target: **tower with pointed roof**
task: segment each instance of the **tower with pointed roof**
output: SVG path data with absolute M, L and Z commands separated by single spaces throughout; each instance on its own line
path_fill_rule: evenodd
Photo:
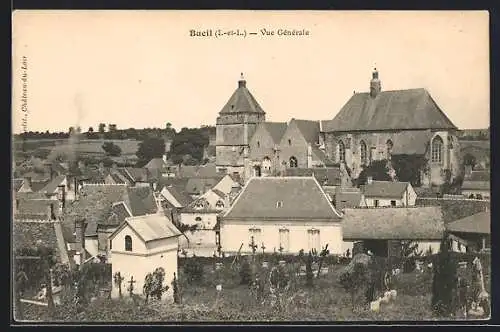
M 246 83 L 243 73 L 241 73 L 237 88 L 219 113 L 216 122 L 216 167 L 218 171 L 223 171 L 229 174 L 238 174 L 245 177 L 245 163 L 248 163 L 249 147 L 250 140 L 256 129 L 258 124 L 265 121 L 265 112 L 248 89 Z

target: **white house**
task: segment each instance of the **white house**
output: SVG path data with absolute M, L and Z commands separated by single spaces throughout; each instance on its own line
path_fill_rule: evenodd
M 363 196 L 361 206 L 366 207 L 386 207 L 415 206 L 417 195 L 410 183 L 408 182 L 378 181 L 374 181 L 368 176 L 368 181 L 362 188 L 362 192 Z
M 314 177 L 254 177 L 249 180 L 230 208 L 221 218 L 220 231 L 220 239 L 223 252 L 230 254 L 238 252 L 240 248 L 242 253 L 251 253 L 250 245 L 252 241 L 262 251 L 262 244 L 267 252 L 282 249 L 284 253 L 291 253 L 296 254 L 302 249 L 306 252 L 312 249 L 320 250 L 328 243 L 331 254 L 340 254 L 342 250 L 342 238 L 341 215 L 335 209 L 320 185 Z
M 161 266 L 165 271 L 165 284 L 170 287 L 166 295 L 170 297 L 172 290 L 170 283 L 173 279 L 173 274 L 177 272 L 177 260 L 178 238 L 182 233 L 162 214 L 158 213 L 143 216 L 126 218 L 124 223 L 112 233 L 109 238 L 111 251 L 113 259 L 112 268 L 112 276 L 119 272 L 123 279 L 121 288 L 122 294 L 126 296 L 131 279 L 135 280 L 133 294 L 143 294 L 143 288 L 145 276 Z M 113 287 L 111 295 L 115 297 L 119 296 L 119 288 L 112 279 Z

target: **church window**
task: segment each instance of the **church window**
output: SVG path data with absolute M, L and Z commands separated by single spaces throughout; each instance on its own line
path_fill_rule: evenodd
M 362 165 L 366 165 L 368 161 L 367 154 L 367 146 L 365 142 L 363 141 L 361 141 L 360 144 L 360 153 L 361 163 Z
M 132 251 L 132 240 L 131 236 L 127 235 L 125 237 L 125 251 Z
M 341 141 L 339 141 L 338 144 L 338 161 L 341 162 L 345 162 L 345 146 L 343 142 Z
M 298 162 L 296 157 L 292 156 L 289 161 L 290 163 L 290 168 L 297 168 L 298 166 Z
M 261 142 L 257 141 L 257 147 L 260 148 L 260 143 Z
M 387 139 L 386 146 L 386 158 L 389 159 L 391 158 L 393 146 L 393 142 L 389 139 L 388 141 Z
M 288 143 L 291 147 L 292 142 L 291 144 L 291 139 L 288 139 Z
M 436 136 L 432 141 L 431 146 L 431 162 L 441 163 L 442 161 L 442 153 L 443 141 L 440 136 Z

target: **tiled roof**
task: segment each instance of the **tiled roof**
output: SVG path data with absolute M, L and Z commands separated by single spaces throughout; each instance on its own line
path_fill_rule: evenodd
M 234 92 L 222 109 L 219 114 L 244 113 L 255 113 L 266 114 L 246 86 L 246 81 L 239 81 L 241 82 L 238 87 Z
M 286 168 L 286 176 L 302 176 L 309 177 L 314 175 L 318 182 L 323 186 L 336 186 L 340 185 L 341 181 L 341 175 L 339 167 L 325 167 L 323 168 Z
M 161 214 L 153 214 L 144 216 L 127 218 L 126 222 L 140 237 L 144 242 L 148 242 L 156 240 L 179 236 L 183 234 L 172 224 L 168 218 Z
M 188 178 L 184 178 L 172 177 L 171 178 L 167 177 L 162 177 L 158 180 L 158 184 L 156 190 L 160 191 L 165 187 L 169 186 L 173 186 L 178 188 L 182 188 L 182 190 L 185 190 L 187 183 L 189 179 Z
M 345 209 L 342 225 L 343 231 L 343 238 L 349 240 L 366 240 L 370 239 L 389 240 L 437 240 L 442 238 L 444 227 L 444 223 L 440 207 L 406 207 L 404 208 L 367 208 Z
M 253 177 L 247 183 L 243 190 L 223 218 L 228 219 L 285 219 L 289 220 L 298 219 L 310 219 L 334 221 L 340 221 L 340 216 L 329 201 L 327 196 L 317 181 L 312 177 Z
M 341 190 L 337 190 L 335 194 L 335 204 L 337 208 L 337 209 L 342 210 L 346 208 L 355 208 L 360 206 L 362 195 L 360 190 L 345 190 L 343 187 Z
M 147 168 L 127 167 L 124 169 L 131 179 L 132 181 L 137 182 L 147 182 L 149 177 L 148 170 Z
M 484 212 L 481 212 L 447 224 L 446 225 L 447 230 L 451 232 L 464 233 L 472 233 L 487 234 L 491 234 L 491 214 L 488 210 Z
M 170 186 L 166 188 L 171 195 L 182 205 L 180 206 L 186 206 L 190 204 L 193 200 L 185 191 L 175 186 Z
M 87 223 L 87 228 L 85 234 L 89 236 L 95 235 L 97 230 L 97 224 L 105 221 L 109 218 L 113 203 L 126 200 L 128 194 L 126 185 L 85 185 L 82 188 L 78 199 L 66 205 L 65 222 L 69 227 L 74 227 L 74 222 L 81 218 L 85 218 Z
M 275 144 L 279 144 L 287 128 L 287 123 L 285 122 L 263 122 L 259 124 L 268 132 L 272 139 Z
M 13 188 L 14 192 L 15 192 L 19 191 L 22 186 L 24 183 L 24 179 L 20 178 L 16 179 L 13 179 Z
M 62 232 L 60 221 L 28 220 L 15 219 L 13 223 L 13 246 L 14 251 L 19 251 L 25 249 L 34 249 L 39 246 L 55 249 L 57 261 L 64 263 L 68 263 L 69 261 L 66 245 Z
M 54 193 L 64 180 L 65 180 L 66 176 L 64 175 L 60 175 L 58 176 L 57 176 L 52 180 L 43 188 L 39 191 L 46 193 Z
M 32 218 L 39 219 L 47 219 L 49 216 L 50 207 L 52 204 L 54 213 L 57 213 L 59 201 L 55 199 L 39 198 L 32 199 L 19 199 L 18 210 L 17 208 L 16 217 L 24 219 L 28 219 Z
M 131 187 L 127 188 L 128 194 L 128 200 L 129 206 L 131 211 L 134 216 L 138 216 L 146 214 L 154 213 L 157 211 L 157 207 L 153 192 L 150 187 L 143 186 L 145 187 Z
M 294 122 L 306 141 L 306 142 L 311 143 L 317 143 L 319 140 L 319 130 L 320 128 L 319 121 L 290 119 L 292 120 L 289 122 Z
M 365 197 L 370 197 L 393 198 L 402 198 L 404 193 L 407 188 L 409 184 L 408 182 L 402 182 L 380 181 L 372 181 L 372 184 L 365 184 L 363 187 L 363 193 Z
M 490 181 L 474 181 L 464 180 L 461 187 L 462 190 L 490 190 Z
M 370 97 L 370 93 L 355 93 L 341 109 L 333 120 L 323 122 L 323 131 L 327 132 L 334 131 L 353 131 L 384 130 L 425 129 L 456 129 L 456 127 L 441 110 L 436 103 L 424 88 L 415 89 L 388 91 L 382 91 L 374 98 Z
M 132 215 L 130 214 L 125 202 L 119 202 L 115 204 L 114 204 L 111 209 L 110 215 L 106 222 L 106 225 L 120 225 L 127 217 L 131 217 Z
M 205 190 L 206 189 L 211 189 L 224 177 L 220 176 L 218 177 L 213 177 L 205 178 L 197 177 L 189 178 L 186 185 L 186 192 L 190 194 L 202 194 Z

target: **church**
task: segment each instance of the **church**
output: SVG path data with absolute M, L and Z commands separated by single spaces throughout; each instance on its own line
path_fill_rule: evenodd
M 332 120 L 321 121 L 321 133 L 320 141 L 325 147 L 325 152 L 327 156 L 337 162 L 344 163 L 351 171 L 355 179 L 364 167 L 370 164 L 372 160 L 385 160 L 390 161 L 398 156 L 408 155 L 419 156 L 424 161 L 419 175 L 421 185 L 427 187 L 438 186 L 444 183 L 446 176 L 451 176 L 451 180 L 458 175 L 460 171 L 459 162 L 458 129 L 443 112 L 426 89 L 422 88 L 401 90 L 383 91 L 378 71 L 374 69 L 370 83 L 370 92 L 355 93 L 346 103 Z
M 291 168 L 312 168 L 339 167 L 346 170 L 350 178 L 356 179 L 364 168 L 376 160 L 386 160 L 390 169 L 401 156 L 413 156 L 422 160 L 419 174 L 415 175 L 420 185 L 429 187 L 442 185 L 448 176 L 450 181 L 459 174 L 460 150 L 457 137 L 458 129 L 443 112 L 426 89 L 422 88 L 390 91 L 383 91 L 378 71 L 374 69 L 370 83 L 370 92 L 354 93 L 333 119 L 321 121 L 292 119 L 288 122 L 266 122 L 266 113 L 249 90 L 242 73 L 238 82 L 238 86 L 220 112 L 216 122 L 216 165 L 217 171 L 241 176 L 245 181 L 254 176 L 284 175 Z
M 247 87 L 246 81 L 242 73 L 237 88 L 219 113 L 216 123 L 216 167 L 218 172 L 226 172 L 230 174 L 238 174 L 246 180 L 253 176 L 266 176 L 282 174 L 289 168 L 313 168 L 329 166 L 330 162 L 320 147 L 320 121 L 292 119 L 288 122 L 265 122 L 266 114 Z

